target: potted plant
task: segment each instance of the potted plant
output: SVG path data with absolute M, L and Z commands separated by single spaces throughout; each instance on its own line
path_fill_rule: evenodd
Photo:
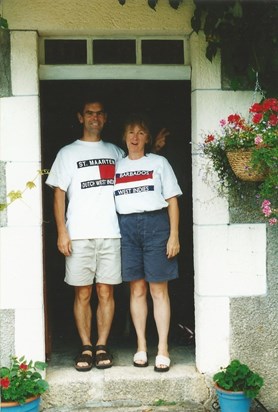
M 35 362 L 31 361 L 27 362 L 24 356 L 20 358 L 13 356 L 11 358 L 11 363 L 9 367 L 3 366 L 0 369 L 1 410 L 9 412 L 39 412 L 40 397 L 48 388 L 48 384 L 42 377 L 39 371 L 43 371 L 46 367 L 46 363 L 38 361 Z
M 277 204 L 278 200 L 278 100 L 275 98 L 268 98 L 259 103 L 254 103 L 249 109 L 250 115 L 250 119 L 247 120 L 238 113 L 230 114 L 227 118 L 220 121 L 220 131 L 218 132 L 205 134 L 204 140 L 201 146 L 202 153 L 211 160 L 212 167 L 217 173 L 219 180 L 219 187 L 218 191 L 220 195 L 226 195 L 232 190 L 242 190 L 242 181 L 254 182 L 258 185 L 256 194 L 262 213 L 267 219 L 270 225 L 278 224 L 278 208 Z
M 250 410 L 251 400 L 257 396 L 264 383 L 263 378 L 258 374 L 252 371 L 247 365 L 242 363 L 238 360 L 232 360 L 230 364 L 227 367 L 223 368 L 213 376 L 213 380 L 215 383 L 216 390 L 220 406 L 222 412 L 247 412 Z

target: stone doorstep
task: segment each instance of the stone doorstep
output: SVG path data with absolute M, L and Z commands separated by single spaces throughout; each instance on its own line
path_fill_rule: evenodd
M 136 407 L 131 407 L 122 405 L 121 407 L 108 405 L 104 405 L 101 407 L 98 406 L 90 408 L 81 408 L 77 407 L 77 408 L 66 407 L 58 408 L 44 409 L 45 412 L 206 412 L 211 411 L 203 406 L 198 405 L 192 402 L 182 402 L 184 403 L 173 405 L 165 405 L 157 406 L 147 405 L 143 405 Z
M 158 373 L 153 371 L 153 365 L 146 368 L 134 368 L 134 366 L 117 366 L 104 370 L 99 370 L 95 368 L 88 372 L 77 372 L 72 366 L 53 366 L 48 368 L 46 379 L 50 387 L 49 391 L 43 395 L 41 407 L 43 411 L 55 412 L 80 411 L 113 411 L 117 410 L 127 412 L 130 407 L 130 412 L 172 411 L 191 411 L 186 407 L 186 402 L 195 405 L 193 411 L 205 411 L 203 406 L 209 398 L 209 391 L 203 375 L 197 372 L 195 366 L 183 364 L 174 364 L 168 373 Z M 161 399 L 161 406 L 149 406 Z M 144 405 L 148 405 L 147 410 Z M 169 408 L 165 409 L 168 404 Z

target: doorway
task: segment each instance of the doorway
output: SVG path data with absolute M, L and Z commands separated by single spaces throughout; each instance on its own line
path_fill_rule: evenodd
M 192 215 L 191 146 L 191 91 L 190 82 L 185 80 L 165 80 L 161 81 L 151 80 L 52 80 L 40 82 L 42 147 L 43 168 L 50 168 L 59 149 L 82 135 L 76 116 L 78 100 L 82 95 L 97 97 L 106 103 L 108 114 L 108 121 L 103 132 L 103 139 L 121 146 L 122 124 L 129 113 L 135 111 L 146 111 L 152 122 L 152 133 L 154 137 L 162 127 L 166 127 L 170 132 L 166 146 L 160 153 L 168 159 L 175 172 L 183 192 L 180 198 L 180 235 L 181 251 L 179 257 L 179 279 L 169 283 L 172 313 L 169 345 L 189 342 L 191 336 L 184 327 L 194 330 L 194 287 Z M 53 194 L 51 189 L 45 185 L 43 199 L 45 251 L 45 279 L 47 299 L 47 320 L 49 332 L 48 341 L 48 357 L 57 345 L 72 343 L 77 347 L 81 344 L 75 328 L 72 306 L 74 296 L 73 289 L 64 283 L 64 257 L 59 254 L 56 245 L 56 230 L 52 207 Z M 127 285 L 123 284 L 115 287 L 116 310 L 109 344 L 114 346 L 119 341 L 125 339 L 126 344 L 134 346 L 134 330 L 129 321 L 129 299 Z M 151 308 L 150 307 L 147 336 L 155 339 Z M 93 296 L 93 314 L 95 300 Z

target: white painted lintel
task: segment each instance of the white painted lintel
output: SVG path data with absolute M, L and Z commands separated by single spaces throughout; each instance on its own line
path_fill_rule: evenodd
M 132 65 L 97 65 L 93 66 L 87 65 L 40 65 L 39 72 L 39 76 L 40 80 L 74 80 L 91 79 L 93 80 L 98 79 L 139 80 L 191 80 L 191 66 L 179 66 L 161 65 L 157 66 L 143 65 L 138 66 Z

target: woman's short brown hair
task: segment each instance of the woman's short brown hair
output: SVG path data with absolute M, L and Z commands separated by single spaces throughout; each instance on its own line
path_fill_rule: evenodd
M 124 124 L 123 135 L 123 142 L 126 143 L 126 132 L 128 127 L 137 125 L 141 127 L 148 136 L 148 142 L 145 146 L 144 154 L 149 153 L 151 152 L 152 144 L 152 138 L 151 133 L 150 122 L 148 118 L 145 114 L 139 113 L 132 113 L 126 120 Z

